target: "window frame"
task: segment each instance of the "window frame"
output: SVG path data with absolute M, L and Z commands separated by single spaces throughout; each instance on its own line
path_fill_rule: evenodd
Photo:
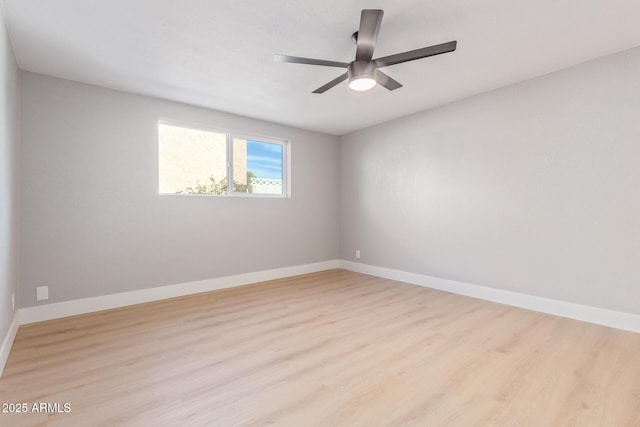
M 156 146 L 158 150 L 158 183 L 157 187 L 159 196 L 171 196 L 238 197 L 261 198 L 291 198 L 291 192 L 290 174 L 291 162 L 291 144 L 289 139 L 250 133 L 195 123 L 163 118 L 159 118 L 156 123 Z M 160 173 L 159 164 L 160 125 L 164 125 L 189 129 L 199 131 L 222 134 L 226 135 L 226 147 L 227 189 L 226 194 L 199 194 L 177 193 L 160 193 L 159 186 Z M 282 146 L 282 194 L 260 194 L 234 191 L 233 178 L 233 138 L 273 144 L 277 144 Z

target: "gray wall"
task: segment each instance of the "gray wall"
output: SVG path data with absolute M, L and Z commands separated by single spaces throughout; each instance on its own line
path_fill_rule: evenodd
M 19 263 L 20 206 L 19 193 L 19 162 L 20 152 L 18 132 L 18 73 L 13 51 L 8 38 L 3 17 L 0 11 L 0 341 L 4 338 L 13 317 L 11 298 L 14 293 L 18 299 Z
M 338 252 L 338 145 L 335 137 L 194 107 L 115 91 L 26 72 L 21 72 L 22 105 L 22 193 L 23 213 L 22 252 L 22 307 L 35 305 L 35 286 L 49 285 L 50 302 L 55 302 L 334 259 Z M 190 196 L 158 196 L 157 120 L 161 117 L 291 140 L 292 176 L 292 197 L 288 199 Z
M 340 140 L 341 181 L 340 248 L 341 258 L 355 261 L 354 250 L 361 249 L 363 263 L 632 313 L 640 313 L 640 78 L 640 49 L 635 49 L 549 75 L 343 136 Z

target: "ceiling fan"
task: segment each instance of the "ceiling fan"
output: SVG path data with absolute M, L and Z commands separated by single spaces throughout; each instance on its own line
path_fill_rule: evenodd
M 457 40 L 428 47 L 418 49 L 374 59 L 372 59 L 384 11 L 376 9 L 362 9 L 359 30 L 351 36 L 357 46 L 355 60 L 349 63 L 283 55 L 274 55 L 274 61 L 345 68 L 348 70 L 333 80 L 313 91 L 313 93 L 320 94 L 348 79 L 350 88 L 357 91 L 363 91 L 368 90 L 379 84 L 390 90 L 394 90 L 403 86 L 379 69 L 388 66 L 454 51 L 456 50 Z

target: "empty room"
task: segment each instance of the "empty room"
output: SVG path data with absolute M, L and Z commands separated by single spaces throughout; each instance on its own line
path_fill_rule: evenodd
M 640 426 L 640 1 L 570 1 L 338 1 L 0 0 L 0 426 Z

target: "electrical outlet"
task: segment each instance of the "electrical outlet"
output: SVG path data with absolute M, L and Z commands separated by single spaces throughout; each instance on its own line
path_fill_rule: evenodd
M 361 254 L 359 249 L 356 249 L 355 253 L 355 257 L 358 259 L 362 258 L 361 257 Z
M 49 286 L 41 286 L 36 288 L 36 299 L 37 301 L 46 300 L 49 298 L 48 287 Z

